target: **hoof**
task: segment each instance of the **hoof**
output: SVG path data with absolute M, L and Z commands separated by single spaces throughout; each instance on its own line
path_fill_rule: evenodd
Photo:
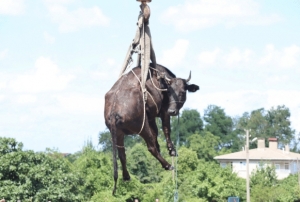
M 169 153 L 170 156 L 178 156 L 175 150 L 170 150 Z
M 130 176 L 126 177 L 123 177 L 123 181 L 130 181 L 131 180 Z
M 170 165 L 169 165 L 165 167 L 165 170 L 171 170 L 169 171 L 174 170 L 174 167 Z

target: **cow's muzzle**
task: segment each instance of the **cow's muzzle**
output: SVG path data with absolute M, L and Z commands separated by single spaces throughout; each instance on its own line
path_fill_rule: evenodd
M 174 109 L 168 109 L 168 113 L 170 116 L 174 116 L 178 115 L 178 110 Z

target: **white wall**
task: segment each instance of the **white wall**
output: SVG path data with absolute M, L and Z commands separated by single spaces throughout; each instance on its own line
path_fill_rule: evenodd
M 276 161 L 272 162 L 264 162 L 264 165 L 262 166 L 272 165 L 276 165 L 276 171 L 277 179 L 282 179 L 288 177 L 289 174 L 298 172 L 297 171 L 297 166 L 296 162 L 280 161 L 282 162 Z M 236 173 L 239 177 L 247 179 L 246 178 L 246 162 L 245 160 L 241 160 L 229 161 L 222 160 L 221 162 L 220 160 L 220 164 L 223 168 L 226 164 L 228 166 L 232 165 L 232 171 Z M 251 173 L 257 169 L 257 167 L 261 166 L 262 161 L 251 161 L 250 159 L 249 164 L 249 173 L 251 177 Z M 288 167 L 286 167 L 285 163 L 286 165 L 287 163 Z

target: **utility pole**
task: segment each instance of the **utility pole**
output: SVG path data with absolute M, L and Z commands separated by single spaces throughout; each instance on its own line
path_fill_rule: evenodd
M 300 190 L 300 177 L 299 172 L 300 172 L 298 159 L 297 157 L 297 167 L 298 181 L 298 187 Z
M 245 145 L 246 149 L 246 184 L 247 198 L 247 202 L 250 202 L 250 184 L 249 180 L 250 182 L 249 175 L 249 130 L 245 130 L 246 132 L 246 147 Z

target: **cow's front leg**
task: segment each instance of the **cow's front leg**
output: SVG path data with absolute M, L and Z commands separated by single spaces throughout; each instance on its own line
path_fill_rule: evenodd
M 172 170 L 174 169 L 172 165 L 167 162 L 161 155 L 157 147 L 157 134 L 155 134 L 149 125 L 149 124 L 146 120 L 144 128 L 140 134 L 140 135 L 145 141 L 147 145 L 148 149 L 149 152 L 161 163 L 162 167 L 166 170 Z
M 171 140 L 170 136 L 171 132 L 170 121 L 170 116 L 166 113 L 168 112 L 163 111 L 161 114 L 160 119 L 161 117 L 162 125 L 162 129 L 164 133 L 166 140 L 167 144 L 167 148 L 169 152 L 169 155 L 172 156 L 176 156 L 177 154 L 177 153 Z

